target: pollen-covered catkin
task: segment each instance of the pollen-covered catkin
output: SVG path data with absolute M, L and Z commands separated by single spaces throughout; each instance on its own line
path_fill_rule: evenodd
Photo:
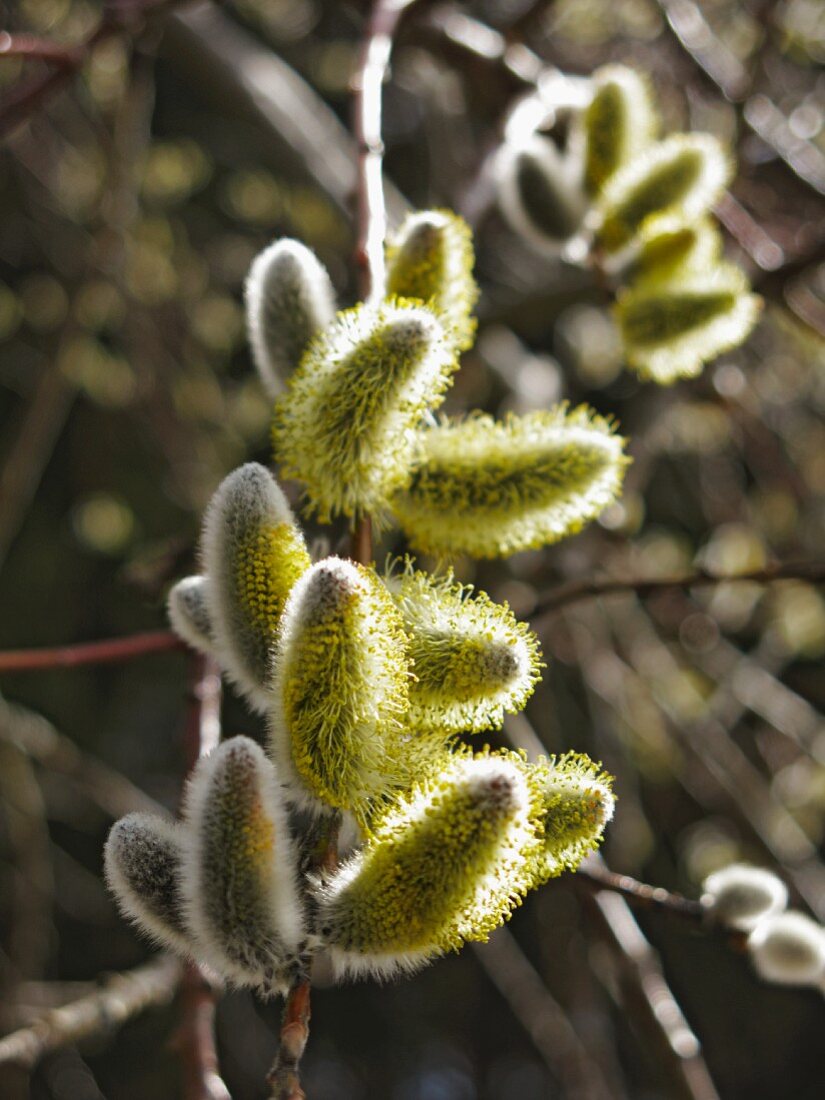
M 485 593 L 455 582 L 451 573 L 436 577 L 410 567 L 389 576 L 387 585 L 402 615 L 405 630 L 409 638 L 415 678 L 410 688 L 410 704 L 407 721 L 411 729 L 454 733 L 462 731 L 474 732 L 501 727 L 505 712 L 521 711 L 540 677 L 541 657 L 538 639 L 526 624 L 518 622 L 507 604 L 494 603 Z
M 622 65 L 608 65 L 593 73 L 594 95 L 583 116 L 585 144 L 585 182 L 588 192 L 593 195 L 598 194 L 609 179 L 649 145 L 656 136 L 658 121 L 647 80 L 634 70 Z
M 786 886 L 775 874 L 766 869 L 743 864 L 731 864 L 711 874 L 703 883 L 703 902 L 716 919 L 724 925 L 746 931 L 752 930 L 761 919 L 783 911 L 787 906 L 788 894 Z
M 181 826 L 155 815 L 132 813 L 116 822 L 109 833 L 104 852 L 104 865 L 106 881 L 122 912 L 154 941 L 184 956 L 195 952 L 191 935 L 186 927 L 180 890 L 184 852 Z
M 533 781 L 539 792 L 539 805 L 536 811 L 543 821 L 543 842 L 535 863 L 536 884 L 557 876 L 567 869 L 572 870 L 599 844 L 606 826 L 613 816 L 615 801 L 611 787 L 612 779 L 584 754 L 569 753 L 549 761 L 541 758 L 533 764 L 525 765 L 531 770 Z
M 254 360 L 265 388 L 273 397 L 281 391 L 286 380 L 298 364 L 314 336 L 333 321 L 335 307 L 335 296 L 328 273 L 311 250 L 297 240 L 283 239 L 274 243 L 257 256 L 250 269 L 245 288 L 247 327 Z
M 202 551 L 208 582 L 207 590 L 208 608 L 221 663 L 254 705 L 266 710 L 279 619 L 291 588 L 310 564 L 308 550 L 285 497 L 272 475 L 261 464 L 249 463 L 234 471 L 221 483 L 208 508 L 204 524 Z
M 373 306 L 361 306 L 339 313 L 336 320 L 315 340 L 276 406 L 273 433 L 275 456 L 285 474 L 303 482 L 310 506 L 324 523 L 334 515 L 384 514 L 388 495 L 406 483 L 414 431 L 425 412 L 441 402 L 458 362 L 435 312 L 419 303 L 400 300 Z
M 748 281 L 739 269 L 729 264 L 718 264 L 707 274 L 697 273 L 680 281 L 659 286 L 632 288 L 619 294 L 616 306 L 616 313 L 623 339 L 628 363 L 642 376 L 663 384 L 698 375 L 704 363 L 743 342 L 755 325 L 761 308 L 761 298 L 749 293 Z
M 208 604 L 207 586 L 209 581 L 203 576 L 190 576 L 179 581 L 170 590 L 167 602 L 167 608 L 170 622 L 175 632 L 186 642 L 194 648 L 205 654 L 212 654 L 215 649 L 214 634 Z
M 365 846 L 320 887 L 319 931 L 330 946 L 333 965 L 338 975 L 389 977 L 399 971 L 415 969 L 445 951 L 459 948 L 468 940 L 483 939 L 508 916 L 517 903 L 527 853 L 534 842 L 527 783 L 520 767 L 504 758 L 455 756 L 430 777 L 415 785 L 374 828 Z
M 334 557 L 317 562 L 296 585 L 283 615 L 271 717 L 270 751 L 295 803 L 317 813 L 333 808 L 352 812 L 362 820 L 372 801 L 384 797 L 413 775 L 415 743 L 404 733 L 401 720 L 407 708 L 409 672 L 406 640 L 398 611 L 374 570 Z
M 722 252 L 722 237 L 716 225 L 709 217 L 688 221 L 679 216 L 652 217 L 638 236 L 639 247 L 624 274 L 634 287 L 661 288 L 710 271 L 719 264 Z
M 496 160 L 496 171 L 499 207 L 512 228 L 536 251 L 552 255 L 558 254 L 562 245 L 580 229 L 587 207 L 587 200 L 582 186 L 581 171 L 574 158 L 564 158 L 550 139 L 533 134 L 529 139 L 517 144 L 504 144 Z
M 628 460 L 623 452 L 624 440 L 616 434 L 612 424 L 584 406 L 572 410 L 562 405 L 548 411 L 538 411 L 497 421 L 484 414 L 420 431 L 410 485 L 393 499 L 393 512 L 416 550 L 447 555 L 464 553 L 483 558 L 499 557 L 552 543 L 575 533 L 604 510 L 617 497 Z
M 198 940 L 199 953 L 210 967 L 234 985 L 255 987 L 269 993 L 280 990 L 289 982 L 288 970 L 294 963 L 303 935 L 301 904 L 296 883 L 296 860 L 276 771 L 259 746 L 246 737 L 234 737 L 199 762 L 189 782 L 185 797 L 185 855 L 182 888 L 187 922 Z
M 600 201 L 601 223 L 597 235 L 598 243 L 609 252 L 617 250 L 630 242 L 643 228 L 647 220 L 654 215 L 679 215 L 690 221 L 706 214 L 726 186 L 731 173 L 730 160 L 717 140 L 707 133 L 673 134 L 648 148 L 608 181 Z
M 444 327 L 446 340 L 459 352 L 471 347 L 476 325 L 471 313 L 478 296 L 478 289 L 472 275 L 474 258 L 470 228 L 462 219 L 449 210 L 426 210 L 409 215 L 387 246 L 387 294 L 391 297 L 419 300 L 432 309 L 439 317 Z

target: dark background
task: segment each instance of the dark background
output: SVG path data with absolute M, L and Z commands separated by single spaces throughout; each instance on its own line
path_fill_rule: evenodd
M 815 0 L 759 3 L 560 0 L 542 4 L 421 5 L 402 30 L 385 103 L 386 176 L 414 206 L 445 205 L 472 212 L 477 223 L 480 333 L 449 398 L 448 409 L 527 410 L 565 397 L 618 417 L 634 458 L 622 501 L 583 534 L 556 547 L 458 571 L 528 617 L 538 595 L 560 582 L 606 574 L 653 578 L 700 566 L 730 574 L 774 561 L 821 561 L 825 532 L 823 193 L 825 189 L 825 17 Z M 99 45 L 77 79 L 15 131 L 0 153 L 0 648 L 42 646 L 163 628 L 167 586 L 192 568 L 201 510 L 220 479 L 244 459 L 268 460 L 268 405 L 251 367 L 240 306 L 243 277 L 255 253 L 275 236 L 297 236 L 319 252 L 347 305 L 354 300 L 351 152 L 343 129 L 364 6 L 323 0 L 242 0 L 216 13 L 194 9 Z M 743 582 L 577 603 L 538 622 L 549 668 L 526 713 L 549 751 L 586 750 L 616 775 L 620 806 L 603 851 L 611 867 L 695 896 L 708 871 L 738 858 L 775 868 L 788 880 L 795 905 L 823 914 L 825 790 L 825 601 L 812 583 L 790 581 L 764 586 Z M 668 129 L 709 129 L 734 144 L 741 169 L 723 208 L 729 254 L 747 268 L 767 307 L 749 344 L 671 390 L 642 384 L 623 367 L 603 294 L 583 272 L 533 257 L 492 211 L 481 168 L 520 85 L 503 64 L 477 56 L 478 24 L 461 24 L 460 42 L 444 30 L 444 15 L 461 11 L 576 75 L 616 58 L 649 72 Z M 180 789 L 189 658 L 168 652 L 123 665 L 0 676 L 0 975 L 4 1031 L 87 989 L 98 973 L 136 966 L 150 952 L 118 916 L 101 882 L 101 849 L 113 811 L 90 778 L 99 760 L 172 808 Z M 471 949 L 401 984 L 316 990 L 304 1081 L 311 1100 L 499 1100 L 569 1096 Z M 765 986 L 724 943 L 653 912 L 638 916 L 705 1055 L 722 1100 L 820 1097 L 825 1065 L 822 994 Z M 509 928 L 620 1098 L 684 1097 L 674 1065 L 621 989 L 622 962 L 586 891 L 568 876 L 530 897 Z M 179 1096 L 174 1010 L 145 1015 L 106 1039 L 48 1058 L 32 1077 L 31 1096 L 61 1100 Z M 261 1097 L 281 1011 L 234 992 L 218 1008 L 221 1064 L 235 1100 Z M 79 42 L 99 20 L 99 6 L 77 0 L 27 0 L 2 6 L 5 28 Z M 223 716 L 227 733 L 262 731 L 228 691 Z M 86 755 L 69 768 L 66 742 L 45 742 L 33 711 Z M 19 61 L 0 58 L 0 95 L 26 76 Z M 19 1077 L 0 1077 L 2 1095 L 27 1095 Z M 404 549 L 395 532 L 387 533 L 375 555 Z M 272 94 L 269 102 L 249 97 L 252 76 Z

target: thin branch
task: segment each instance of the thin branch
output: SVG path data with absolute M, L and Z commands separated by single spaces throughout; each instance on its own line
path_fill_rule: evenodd
M 382 138 L 382 87 L 388 73 L 394 35 L 402 16 L 415 0 L 377 0 L 372 9 L 365 32 L 360 60 L 352 82 L 353 100 L 353 128 L 357 149 L 357 242 L 355 260 L 359 273 L 360 291 L 363 301 L 380 300 L 384 294 L 386 282 L 384 252 L 387 224 L 382 169 L 384 148 Z
M 642 597 L 668 589 L 685 589 L 713 586 L 731 582 L 743 581 L 764 584 L 782 580 L 802 580 L 817 584 L 825 583 L 825 562 L 800 562 L 796 563 L 777 563 L 753 570 L 730 575 L 711 574 L 702 570 L 659 578 L 621 578 L 575 582 L 561 586 L 539 599 L 531 613 L 531 618 L 536 618 L 549 612 L 553 612 L 580 601 L 615 594 L 632 594 Z
M 663 887 L 646 884 L 628 875 L 611 871 L 602 860 L 590 857 L 576 870 L 576 878 L 589 887 L 599 890 L 607 889 L 619 894 L 635 905 L 679 917 L 697 926 L 710 927 L 714 923 L 709 911 L 701 902 L 670 891 Z
M 47 1054 L 85 1039 L 102 1035 L 122 1025 L 147 1009 L 164 1007 L 172 1001 L 181 977 L 181 964 L 175 959 L 164 954 L 131 971 L 106 977 L 98 990 L 69 1004 L 51 1011 L 29 1026 L 0 1039 L 0 1065 L 14 1064 L 30 1070 Z
M 155 631 L 136 634 L 114 639 L 75 644 L 58 647 L 0 651 L 0 672 L 19 672 L 77 667 L 129 661 L 138 657 L 153 653 L 186 650 L 185 644 L 171 631 Z

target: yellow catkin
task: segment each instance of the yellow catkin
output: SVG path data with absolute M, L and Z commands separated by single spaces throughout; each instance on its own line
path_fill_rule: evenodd
M 467 554 L 478 557 L 497 557 L 549 544 L 579 531 L 617 497 L 628 460 L 623 453 L 624 440 L 616 434 L 612 424 L 584 406 L 571 410 L 564 405 L 548 411 L 537 411 L 521 417 L 511 415 L 499 422 L 484 414 L 420 431 L 410 486 L 393 500 L 394 514 L 416 550 L 444 555 Z

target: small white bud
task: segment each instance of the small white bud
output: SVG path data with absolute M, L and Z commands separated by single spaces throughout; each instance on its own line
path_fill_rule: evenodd
M 167 604 L 169 619 L 173 629 L 184 641 L 202 653 L 213 654 L 215 647 L 212 624 L 208 605 L 207 578 L 203 576 L 191 576 L 183 579 L 175 584 L 169 593 Z
M 788 899 L 787 888 L 777 876 L 768 870 L 743 864 L 732 864 L 710 875 L 703 884 L 704 895 L 703 902 L 718 921 L 727 926 L 745 931 L 751 931 L 761 919 L 781 912 L 786 908 Z
M 756 971 L 765 980 L 779 984 L 819 986 L 825 978 L 825 928 L 800 912 L 789 911 L 768 917 L 759 922 L 747 940 L 747 948 Z
M 248 331 L 254 359 L 266 391 L 273 397 L 283 389 L 283 383 L 296 367 L 315 334 L 331 323 L 335 310 L 334 293 L 328 273 L 312 251 L 298 241 L 284 239 L 276 242 L 257 256 L 251 267 L 245 287 L 245 295 Z

